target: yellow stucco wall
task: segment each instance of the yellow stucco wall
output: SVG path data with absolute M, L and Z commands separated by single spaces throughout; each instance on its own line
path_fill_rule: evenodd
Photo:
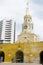
M 24 46 L 25 53 L 24 53 L 28 59 L 28 61 L 32 63 L 33 62 L 40 63 L 40 54 L 42 50 L 43 52 L 43 42 L 32 42 L 28 43 L 25 43 Z
M 18 50 L 19 44 L 0 44 L 0 51 L 3 51 L 5 54 L 5 62 L 11 62 L 12 57 L 16 58 L 15 57 L 15 54 Z M 24 48 L 24 44 L 20 44 L 21 49 L 23 52 Z
M 11 62 L 12 57 L 16 58 L 15 57 L 15 55 L 18 50 L 19 46 L 19 44 L 20 44 L 20 47 L 24 54 L 24 55 L 28 60 L 28 62 L 34 62 L 34 60 L 38 58 L 39 56 L 40 58 L 40 52 L 43 51 L 43 42 L 34 42 L 36 43 L 32 42 L 30 43 L 20 43 L 7 44 L 0 44 L 0 51 L 3 51 L 5 54 L 5 62 Z M 40 60 L 40 59 L 39 58 L 39 60 Z M 38 62 L 39 62 L 39 61 L 38 60 Z

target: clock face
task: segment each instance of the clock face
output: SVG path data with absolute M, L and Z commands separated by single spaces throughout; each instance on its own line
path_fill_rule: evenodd
M 27 25 L 26 26 L 25 24 L 24 29 L 27 29 Z

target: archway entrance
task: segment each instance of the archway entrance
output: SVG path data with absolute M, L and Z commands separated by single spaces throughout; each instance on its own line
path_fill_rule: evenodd
M 40 63 L 43 64 L 43 51 L 41 51 L 40 56 Z
M 0 62 L 4 62 L 5 55 L 3 51 L 0 51 Z
M 16 53 L 16 62 L 19 63 L 23 63 L 24 59 L 24 55 L 22 51 L 20 50 L 19 49 Z

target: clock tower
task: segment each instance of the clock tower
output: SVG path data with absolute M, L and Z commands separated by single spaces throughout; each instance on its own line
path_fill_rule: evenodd
M 27 29 L 29 33 L 32 33 L 33 31 L 33 26 L 32 19 L 30 15 L 29 8 L 27 6 L 26 11 L 26 13 L 24 17 L 24 23 L 22 25 L 22 31 L 27 31 Z
M 27 42 L 37 42 L 38 40 L 37 35 L 33 33 L 33 27 L 32 16 L 31 18 L 28 6 L 26 8 L 26 13 L 24 17 L 24 23 L 22 25 L 22 32 L 21 32 L 19 36 L 18 34 L 18 38 L 17 42 L 22 42 L 20 43 Z

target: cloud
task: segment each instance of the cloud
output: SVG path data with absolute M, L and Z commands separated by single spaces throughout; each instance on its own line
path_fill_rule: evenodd
M 40 4 L 40 5 L 36 3 L 34 3 L 34 0 L 31 0 L 30 5 L 30 7 L 31 15 L 36 17 L 40 19 L 43 19 L 43 5 Z M 36 0 L 36 1 L 37 1 L 38 0 Z
M 39 5 L 43 5 L 43 0 L 30 0 L 34 3 L 35 3 Z

